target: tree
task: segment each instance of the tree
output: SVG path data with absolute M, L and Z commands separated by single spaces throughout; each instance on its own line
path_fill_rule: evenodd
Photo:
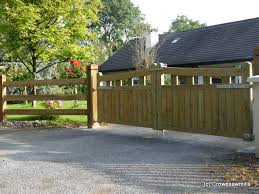
M 136 57 L 135 55 L 133 59 L 135 68 L 139 70 L 142 69 L 150 69 L 155 67 L 155 63 L 157 58 L 157 51 L 159 47 L 157 46 L 155 46 L 151 48 L 146 48 L 146 41 L 145 37 L 141 37 L 143 38 L 139 38 L 134 41 L 134 44 L 131 45 L 134 50 L 135 48 Z
M 183 15 L 178 15 L 177 18 L 172 21 L 169 31 L 172 32 L 186 31 L 187 30 L 195 29 L 203 27 L 205 27 L 207 26 L 206 23 L 201 23 L 198 21 L 193 20 L 188 18 L 187 16 Z
M 37 74 L 54 65 L 60 63 L 67 61 L 72 58 L 76 58 L 88 62 L 94 60 L 94 45 L 90 42 L 98 36 L 87 27 L 98 20 L 98 12 L 100 5 L 100 0 L 90 0 L 92 1 L 79 0 L 1 0 L 0 7 L 0 52 L 5 54 L 5 59 L 22 63 L 32 75 L 35 80 L 37 75 Z
M 99 35 L 100 40 L 99 44 L 102 45 L 102 51 L 106 51 L 106 56 L 111 56 L 115 52 L 126 42 L 133 37 L 142 35 L 146 32 L 152 30 L 151 26 L 144 22 L 144 18 L 139 8 L 134 5 L 130 0 L 102 0 L 103 8 L 100 14 L 100 20 L 97 25 L 92 27 L 97 29 Z

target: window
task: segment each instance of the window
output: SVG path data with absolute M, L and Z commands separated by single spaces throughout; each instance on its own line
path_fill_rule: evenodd
M 180 37 L 175 39 L 170 43 L 174 44 L 178 42 L 181 38 Z

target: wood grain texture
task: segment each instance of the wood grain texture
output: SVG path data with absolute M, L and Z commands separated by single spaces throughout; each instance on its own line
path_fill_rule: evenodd
M 72 85 L 83 85 L 87 84 L 87 80 L 84 78 L 81 78 L 77 79 L 60 79 L 54 80 L 56 79 L 50 80 L 39 80 L 21 81 L 8 81 L 4 82 L 4 87 L 17 87 L 34 86 L 44 86 L 57 85 L 61 86 Z
M 109 104 L 109 106 L 103 105 L 97 110 L 102 112 L 105 122 L 110 122 L 128 125 L 151 127 L 155 129 L 162 129 L 183 131 L 187 132 L 232 137 L 242 137 L 244 133 L 251 133 L 252 126 L 251 121 L 252 116 L 249 96 L 250 88 L 243 84 L 239 85 L 230 85 L 230 77 L 240 75 L 241 77 L 242 72 L 241 68 L 229 68 L 163 68 L 147 71 L 141 71 L 134 74 L 133 72 L 123 73 L 114 73 L 98 80 L 104 80 L 109 79 L 116 80 L 120 79 L 127 80 L 129 79 L 131 83 L 133 77 L 140 77 L 140 86 L 131 86 L 131 85 L 120 87 L 102 87 L 98 88 L 103 102 L 97 102 Z M 171 74 L 171 85 L 161 85 L 161 74 Z M 204 76 L 204 85 L 193 85 L 193 76 Z M 216 85 L 211 83 L 211 76 L 223 77 L 223 84 Z M 143 82 L 143 77 L 148 73 L 151 77 L 152 84 L 147 86 Z M 177 86 L 177 77 L 186 82 Z
M 9 101 L 31 101 L 35 100 L 39 101 L 48 100 L 55 100 L 72 101 L 70 100 L 86 101 L 87 99 L 87 95 L 85 94 L 80 94 L 76 95 L 6 95 L 4 98 L 4 100 Z
M 182 76 L 235 76 L 242 75 L 242 71 L 241 68 L 237 67 L 231 68 L 183 68 L 169 67 L 167 68 L 162 68 L 158 70 L 159 72 L 160 70 L 161 74 L 168 74 Z
M 150 70 L 140 70 L 136 71 L 132 71 L 123 73 L 111 73 L 106 75 L 100 76 L 98 76 L 98 82 L 104 81 L 117 80 L 126 80 L 130 78 L 138 77 L 142 77 L 143 76 L 148 75 L 150 74 Z
M 120 80 L 124 80 L 131 79 L 135 77 L 142 77 L 147 75 L 151 75 L 154 72 L 156 72 L 160 74 L 160 75 L 165 74 L 170 74 L 174 76 L 210 76 L 208 77 L 215 76 L 242 76 L 242 69 L 238 67 L 224 68 L 184 68 L 172 67 L 168 67 L 166 68 L 161 68 L 150 70 L 142 70 L 119 73 L 111 73 L 107 75 L 98 75 L 98 83 L 103 81 Z
M 96 126 L 94 125 L 97 125 L 98 117 L 98 113 L 97 94 L 97 88 L 98 84 L 97 77 L 99 75 L 98 70 L 98 65 L 94 64 L 93 64 L 87 67 L 87 80 L 85 80 L 85 84 L 88 83 L 87 92 L 87 101 L 88 119 L 88 128 L 92 128 Z
M 87 115 L 87 113 L 88 113 L 86 109 L 6 109 L 5 112 L 6 115 Z
M 5 111 L 7 108 L 7 103 L 5 99 L 6 93 L 6 87 L 5 89 L 4 84 L 6 80 L 6 76 L 4 75 L 0 75 L 0 121 L 4 121 L 6 120 L 6 116 Z

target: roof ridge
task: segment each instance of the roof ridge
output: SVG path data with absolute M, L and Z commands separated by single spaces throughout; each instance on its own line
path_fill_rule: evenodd
M 176 32 L 167 32 L 159 35 L 163 36 L 163 35 L 165 36 L 173 34 L 182 33 L 193 31 L 195 31 L 205 29 L 214 27 L 227 25 L 237 23 L 245 22 L 247 21 L 259 19 L 259 17 L 254 17 L 256 18 L 252 18 L 241 20 L 235 21 L 224 23 L 212 25 L 199 28 L 182 31 Z

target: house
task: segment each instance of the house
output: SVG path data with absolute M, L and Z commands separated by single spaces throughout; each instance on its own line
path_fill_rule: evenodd
M 154 45 L 157 49 L 156 63 L 160 63 L 165 64 L 169 67 L 222 67 L 245 66 L 251 74 L 252 68 L 251 62 L 253 61 L 253 50 L 259 43 L 259 17 L 257 18 L 249 19 L 240 21 L 216 25 L 182 32 L 170 33 L 166 33 L 161 35 L 149 34 L 146 38 L 145 44 L 146 48 L 150 48 Z M 100 67 L 100 71 L 104 73 L 134 70 L 136 66 L 135 62 L 136 54 L 136 46 L 139 41 L 139 37 L 131 40 L 104 63 Z M 241 82 L 240 78 L 236 77 L 235 82 Z

